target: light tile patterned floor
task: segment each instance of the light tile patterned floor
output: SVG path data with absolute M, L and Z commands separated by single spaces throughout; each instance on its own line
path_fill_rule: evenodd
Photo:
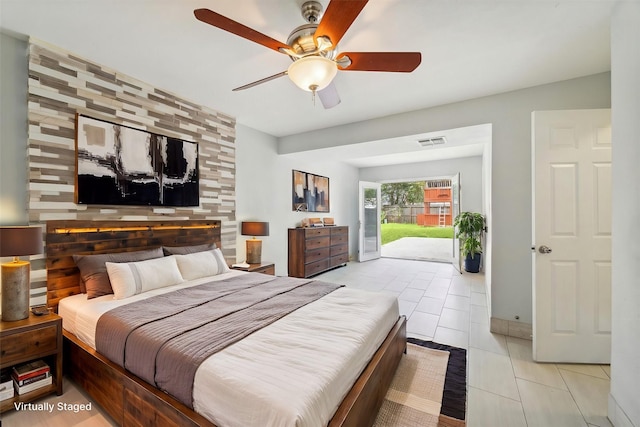
M 468 386 L 467 427 L 526 427 L 612 426 L 606 417 L 609 388 L 609 366 L 593 365 L 546 364 L 533 363 L 531 341 L 490 333 L 484 279 L 482 274 L 460 274 L 448 264 L 409 260 L 384 258 L 363 263 L 352 263 L 316 277 L 358 288 L 392 293 L 398 296 L 401 313 L 408 317 L 408 334 L 413 337 L 431 340 L 468 349 Z

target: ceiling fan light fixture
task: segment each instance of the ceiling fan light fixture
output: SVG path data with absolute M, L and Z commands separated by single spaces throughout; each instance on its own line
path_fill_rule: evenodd
M 313 92 L 321 90 L 330 84 L 337 73 L 337 65 L 334 61 L 322 56 L 307 56 L 294 61 L 288 68 L 287 73 L 292 82 L 302 89 L 308 91 Z

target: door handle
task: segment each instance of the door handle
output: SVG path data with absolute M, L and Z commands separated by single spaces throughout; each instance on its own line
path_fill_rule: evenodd
M 552 252 L 552 249 L 547 246 L 543 245 L 539 247 L 538 252 L 542 254 L 547 254 Z

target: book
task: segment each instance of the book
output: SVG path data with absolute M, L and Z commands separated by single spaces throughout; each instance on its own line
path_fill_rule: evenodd
M 49 376 L 45 378 L 26 385 L 20 386 L 14 381 L 14 386 L 19 396 L 24 394 L 38 389 L 44 387 L 51 385 L 53 377 Z
M 0 374 L 0 392 L 4 386 L 11 386 L 12 379 L 7 369 L 1 373 Z
M 250 266 L 251 265 L 245 262 L 243 263 L 232 264 L 232 268 L 239 268 L 248 269 Z
M 50 371 L 50 367 L 42 360 L 37 360 L 32 362 L 25 364 L 13 367 L 14 378 L 17 378 L 18 380 L 22 380 L 45 373 Z
M 13 382 L 11 378 L 8 374 L 3 373 L 0 377 L 0 401 L 8 399 L 14 397 L 14 391 Z
M 15 392 L 13 386 L 11 386 L 5 390 L 1 390 L 0 393 L 0 401 L 2 401 L 13 398 L 15 394 Z
M 36 375 L 30 376 L 21 380 L 20 380 L 14 375 L 12 375 L 13 379 L 18 385 L 19 386 L 27 385 L 40 380 L 46 378 L 50 376 L 50 371 L 48 370 L 46 371 Z

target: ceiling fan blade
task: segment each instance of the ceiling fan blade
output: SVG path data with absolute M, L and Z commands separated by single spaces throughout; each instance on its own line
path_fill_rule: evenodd
M 335 48 L 339 42 L 350 26 L 360 13 L 369 0 L 331 0 L 314 34 L 314 40 L 322 36 L 328 37 Z
M 329 109 L 334 107 L 340 104 L 341 100 L 338 93 L 334 82 L 331 82 L 328 86 L 321 90 L 317 92 L 318 96 L 320 99 L 325 109 Z
M 247 89 L 258 85 L 275 79 L 283 76 L 287 75 L 287 71 L 284 71 L 277 74 L 261 79 L 245 85 L 232 89 L 232 91 L 238 91 Z
M 264 46 L 279 52 L 281 48 L 287 49 L 291 48 L 289 46 L 246 26 L 208 9 L 199 9 L 194 10 L 194 14 L 197 19 L 203 22 Z
M 340 70 L 353 71 L 369 71 L 392 72 L 412 72 L 421 64 L 421 52 L 342 52 L 336 59 Z M 345 57 L 349 58 L 351 64 L 345 65 L 343 69 L 340 63 L 347 62 Z

